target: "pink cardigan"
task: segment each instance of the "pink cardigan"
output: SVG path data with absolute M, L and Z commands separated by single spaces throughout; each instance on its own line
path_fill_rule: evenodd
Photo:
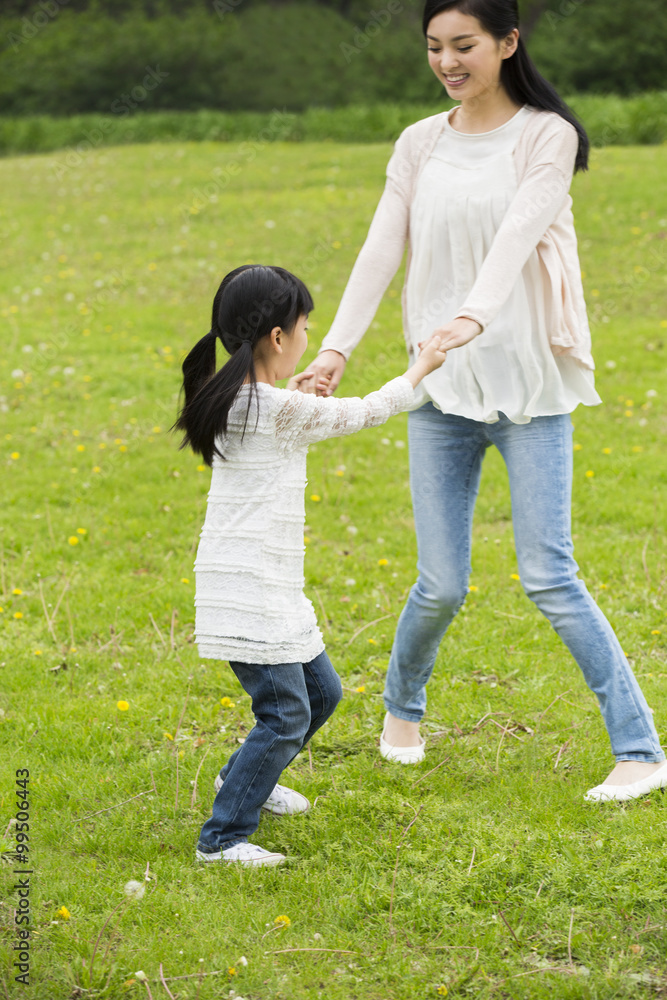
M 548 336 L 554 354 L 569 354 L 587 368 L 593 369 L 590 333 L 585 305 L 569 189 L 571 183 L 579 136 L 573 126 L 558 114 L 529 108 L 531 113 L 513 152 L 518 188 L 472 288 L 457 314 L 478 321 L 483 329 L 494 319 L 534 249 L 538 253 L 554 324 Z M 333 323 L 319 350 L 336 349 L 347 359 L 368 328 L 387 287 L 400 266 L 407 243 L 408 247 L 406 278 L 402 296 L 404 331 L 410 352 L 406 304 L 407 275 L 410 265 L 409 229 L 410 208 L 418 178 L 441 133 L 447 111 L 411 124 L 399 137 L 388 165 L 386 184 L 364 244 L 358 256 Z

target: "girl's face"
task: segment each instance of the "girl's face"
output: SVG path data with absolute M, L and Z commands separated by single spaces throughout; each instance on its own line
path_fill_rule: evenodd
M 428 56 L 429 64 L 436 76 L 444 85 L 450 98 L 467 103 L 486 98 L 499 90 L 500 84 L 500 72 L 502 61 L 512 55 L 516 49 L 519 35 L 518 29 L 514 29 L 508 37 L 500 43 L 483 29 L 478 19 L 453 8 L 438 14 L 431 19 L 427 31 Z
M 278 380 L 291 377 L 295 372 L 296 368 L 308 346 L 307 329 L 308 316 L 302 315 L 297 320 L 294 327 L 290 333 L 282 333 L 280 340 L 282 351 L 280 358 L 280 370 L 285 373 L 277 376 Z

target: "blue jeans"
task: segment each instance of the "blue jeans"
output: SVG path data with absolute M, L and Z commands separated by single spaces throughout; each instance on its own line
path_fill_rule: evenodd
M 388 670 L 384 696 L 386 709 L 399 719 L 419 722 L 426 708 L 425 686 L 431 675 L 441 639 L 468 594 L 473 513 L 485 449 L 494 443 L 503 457 L 509 473 L 515 546 L 522 586 L 528 596 L 551 623 L 579 665 L 590 689 L 596 694 L 616 759 L 655 762 L 664 758 L 650 710 L 611 626 L 577 575 L 570 526 L 572 473 L 572 424 L 569 414 L 533 418 L 528 424 L 514 424 L 502 414 L 496 423 L 484 423 L 441 412 L 430 402 L 409 414 L 410 478 L 418 547 L 418 578 L 399 619 Z
M 341 682 L 325 651 L 308 663 L 290 663 L 275 665 L 260 665 L 231 662 L 230 666 L 243 688 L 251 697 L 256 724 L 242 745 L 234 752 L 220 772 L 224 782 L 213 803 L 212 814 L 201 830 L 198 849 L 210 854 L 246 841 L 258 828 L 261 808 L 268 798 L 283 771 L 333 713 L 342 696 Z

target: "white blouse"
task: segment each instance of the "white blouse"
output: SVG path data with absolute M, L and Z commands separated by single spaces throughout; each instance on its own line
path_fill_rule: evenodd
M 419 341 L 426 339 L 434 329 L 458 316 L 518 188 L 513 152 L 532 111 L 525 105 L 505 124 L 489 132 L 474 134 L 458 132 L 450 122 L 453 108 L 446 117 L 443 130 L 418 179 L 410 213 L 410 241 L 413 254 L 406 287 L 407 324 L 415 353 Z M 423 380 L 420 402 L 430 399 L 440 410 L 480 421 L 494 422 L 502 412 L 515 423 L 528 423 L 532 417 L 570 412 L 580 403 L 591 406 L 602 402 L 594 387 L 594 372 L 569 355 L 555 355 L 549 341 L 549 299 L 541 261 L 534 249 L 497 315 L 477 338 L 460 348 L 450 351 L 445 364 Z
M 325 649 L 312 604 L 303 592 L 306 463 L 308 444 L 384 423 L 392 415 L 413 407 L 415 393 L 409 380 L 402 375 L 363 398 L 320 397 L 258 383 L 258 406 L 251 404 L 246 431 L 242 434 L 250 390 L 243 386 L 230 411 L 227 433 L 220 444 L 225 460 L 214 456 L 207 510 L 196 557 L 195 634 L 200 656 L 256 664 L 308 663 Z

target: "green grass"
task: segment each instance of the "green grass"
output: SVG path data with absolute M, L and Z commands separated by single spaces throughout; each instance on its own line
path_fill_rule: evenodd
M 0 357 L 4 502 L 0 513 L 2 829 L 14 814 L 14 770 L 27 766 L 31 773 L 32 951 L 30 987 L 12 981 L 14 877 L 8 863 L 1 915 L 0 998 L 148 997 L 133 973 L 144 970 L 153 998 L 166 997 L 159 966 L 178 1000 L 239 996 L 251 1000 L 411 1000 L 426 997 L 525 998 L 622 998 L 665 995 L 665 798 L 659 793 L 629 806 L 585 806 L 581 796 L 613 763 L 599 711 L 569 655 L 516 582 L 507 478 L 497 452 L 488 453 L 477 510 L 471 596 L 442 647 L 429 691 L 427 760 L 414 769 L 387 764 L 377 754 L 383 680 L 396 619 L 415 574 L 415 550 L 407 482 L 406 419 L 310 450 L 308 520 L 307 584 L 346 691 L 341 708 L 286 777 L 316 804 L 310 814 L 281 821 L 264 818 L 255 840 L 290 857 L 282 870 L 202 870 L 193 863 L 196 836 L 210 806 L 213 776 L 252 722 L 248 701 L 225 664 L 199 660 L 193 643 L 193 557 L 205 508 L 208 476 L 167 431 L 176 414 L 180 358 L 207 329 L 212 296 L 224 272 L 246 261 L 278 262 L 306 278 L 316 299 L 309 358 L 328 328 L 381 189 L 389 146 L 278 144 L 254 151 L 207 143 L 105 149 L 60 172 L 57 156 L 8 159 L 0 164 L 3 351 Z M 622 639 L 667 743 L 665 561 L 667 258 L 666 148 L 595 149 L 590 172 L 574 180 L 573 197 L 603 405 L 575 413 L 574 534 L 581 572 Z M 398 276 L 347 370 L 345 393 L 368 392 L 404 368 Z M 111 917 L 91 964 L 95 941 L 129 881 L 147 873 L 146 895 Z
M 265 112 L 228 112 L 215 110 L 142 112 L 135 114 L 82 114 L 60 117 L 46 115 L 0 116 L 0 155 L 63 150 L 59 160 L 63 167 L 79 166 L 83 154 L 92 149 L 138 143 L 203 141 L 267 143 L 277 141 L 309 142 L 324 141 L 370 143 L 394 141 L 402 130 L 414 121 L 454 106 L 455 101 L 445 98 L 429 104 L 375 104 L 328 108 L 312 107 L 300 113 L 278 108 Z M 593 146 L 658 145 L 667 141 L 667 91 L 655 91 L 628 97 L 613 95 L 574 94 L 563 98 L 583 123 Z

